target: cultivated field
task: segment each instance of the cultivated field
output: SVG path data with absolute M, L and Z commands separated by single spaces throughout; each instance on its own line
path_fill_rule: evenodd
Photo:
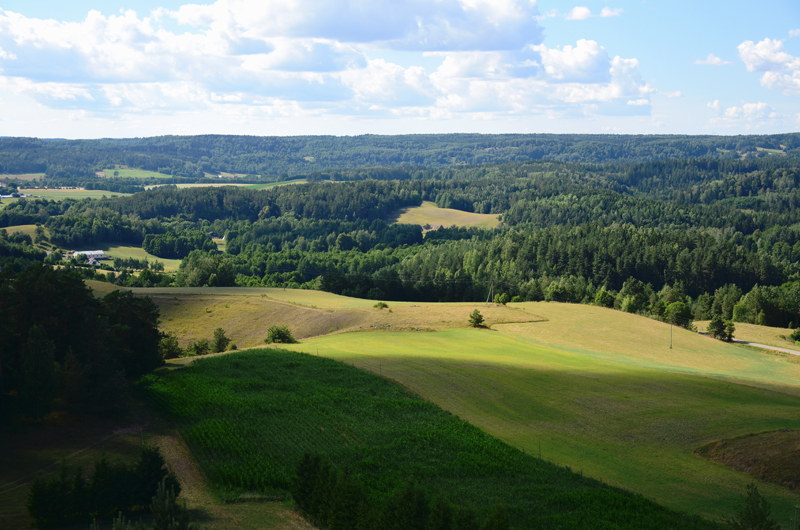
M 105 197 L 120 196 L 127 196 L 131 194 L 113 192 L 102 190 L 64 189 L 58 189 L 54 190 L 48 189 L 21 189 L 20 192 L 33 195 L 35 197 L 58 201 L 70 198 L 73 199 L 81 199 L 88 198 L 97 199 Z
M 422 226 L 429 225 L 438 225 L 448 227 L 454 226 L 475 227 L 490 229 L 499 226 L 500 222 L 497 215 L 471 213 L 458 210 L 438 208 L 434 202 L 424 201 L 421 206 L 403 209 L 392 218 L 395 223 L 414 224 Z

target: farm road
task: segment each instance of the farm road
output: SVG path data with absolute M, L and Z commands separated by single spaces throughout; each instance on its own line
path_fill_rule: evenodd
M 772 346 L 738 339 L 733 339 L 733 342 L 765 349 L 775 351 L 777 351 L 793 355 L 797 355 L 800 356 L 800 351 Z

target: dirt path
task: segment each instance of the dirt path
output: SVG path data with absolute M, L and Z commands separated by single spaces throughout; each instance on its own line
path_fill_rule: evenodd
M 752 346 L 769 350 L 782 352 L 788 354 L 800 356 L 800 351 L 767 345 L 738 339 L 731 340 L 736 343 Z

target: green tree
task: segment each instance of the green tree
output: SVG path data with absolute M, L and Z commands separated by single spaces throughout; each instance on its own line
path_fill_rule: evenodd
M 725 322 L 720 314 L 715 314 L 711 320 L 707 328 L 708 333 L 713 337 L 719 339 L 726 339 L 727 335 L 725 329 Z
M 501 294 L 496 294 L 494 298 L 494 303 L 499 304 L 505 305 L 510 301 L 510 297 L 507 293 L 503 293 Z
M 690 308 L 686 303 L 679 301 L 668 304 L 665 310 L 665 317 L 667 321 L 674 321 L 675 324 L 689 329 L 692 327 L 693 315 Z
M 177 336 L 174 332 L 169 332 L 163 336 L 159 344 L 159 353 L 162 359 L 172 359 L 181 357 L 185 351 L 179 345 Z
M 22 383 L 20 391 L 23 412 L 32 418 L 40 419 L 49 413 L 51 401 L 55 396 L 56 387 L 54 354 L 56 345 L 48 339 L 47 334 L 42 326 L 35 325 L 30 328 L 27 339 L 22 352 Z
M 470 326 L 475 327 L 482 327 L 484 320 L 484 318 L 478 309 L 476 309 L 469 315 L 469 322 Z
M 596 306 L 606 307 L 610 308 L 614 306 L 615 297 L 614 293 L 607 291 L 604 285 L 596 294 L 594 302 Z
M 268 330 L 268 336 L 265 340 L 265 343 L 269 344 L 276 343 L 281 343 L 288 344 L 297 342 L 288 326 L 284 325 L 273 325 Z
M 771 511 L 771 506 L 768 500 L 760 494 L 755 484 L 752 483 L 747 486 L 746 498 L 741 501 L 734 518 L 724 520 L 728 527 L 733 530 L 780 530 L 780 527 L 776 521 L 770 517 Z
M 230 343 L 231 339 L 225 336 L 225 332 L 223 328 L 217 328 L 214 332 L 213 339 L 210 346 L 212 352 L 216 353 L 220 353 L 225 351 Z
M 733 321 L 732 320 L 728 320 L 726 321 L 725 322 L 725 329 L 726 339 L 727 341 L 731 341 L 733 339 L 735 330 L 735 325 Z

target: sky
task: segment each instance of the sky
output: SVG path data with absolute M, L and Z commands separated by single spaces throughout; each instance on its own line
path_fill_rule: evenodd
M 796 0 L 729 1 L 711 0 L 579 0 L 570 2 L 518 0 L 225 0 L 194 4 L 172 0 L 69 1 L 0 0 L 0 136 L 31 136 L 51 138 L 143 137 L 169 134 L 332 135 L 442 133 L 768 134 L 800 131 L 800 3 Z

